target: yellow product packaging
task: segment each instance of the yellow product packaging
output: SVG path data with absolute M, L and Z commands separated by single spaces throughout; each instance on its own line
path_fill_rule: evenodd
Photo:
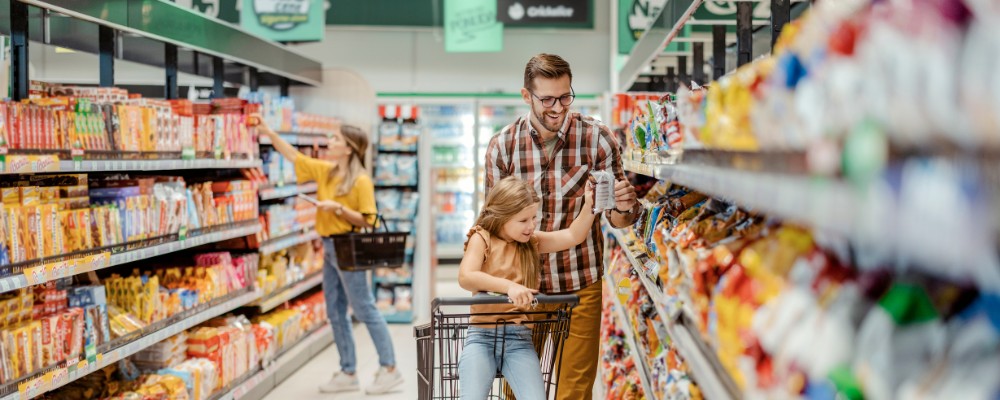
M 34 217 L 35 212 L 35 207 L 19 207 L 19 212 L 17 216 L 20 229 L 19 233 L 23 256 L 22 261 L 32 260 L 38 257 L 36 253 L 36 249 L 37 231 L 39 227 L 35 223 L 36 221 Z
M 4 188 L 0 189 L 0 197 L 2 197 L 2 203 L 5 205 L 20 205 L 21 202 L 20 197 L 20 188 L 16 187 L 9 188 Z
M 8 226 L 8 246 L 10 253 L 11 263 L 27 261 L 23 243 L 22 227 L 21 222 L 21 213 L 20 206 L 7 206 L 4 210 L 6 213 L 6 219 Z
M 7 359 L 5 364 L 8 368 L 9 375 L 7 381 L 16 379 L 23 375 L 23 371 L 24 367 L 21 359 L 17 340 L 16 327 L 9 327 L 0 332 L 0 336 L 2 336 L 3 346 L 4 350 L 6 351 Z
M 64 253 L 65 251 L 63 244 L 63 229 L 60 222 L 58 212 L 58 206 L 51 204 L 41 206 L 41 223 L 43 235 L 43 256 L 50 257 Z
M 44 363 L 42 343 L 43 342 L 42 337 L 43 334 L 41 321 L 31 321 L 28 327 L 30 336 L 29 337 L 29 343 L 31 351 L 32 364 L 34 368 L 32 371 L 49 366 Z
M 82 241 L 85 249 L 95 248 L 95 240 L 92 227 L 90 210 L 82 209 L 77 211 L 78 215 L 78 219 L 80 223 L 80 234 L 82 237 Z
M 19 195 L 20 205 L 25 206 L 37 206 L 41 204 L 40 198 L 39 187 L 35 186 L 24 186 L 19 188 Z

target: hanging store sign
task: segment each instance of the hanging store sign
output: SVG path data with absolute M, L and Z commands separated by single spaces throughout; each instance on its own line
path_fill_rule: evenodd
M 640 38 L 653 22 L 660 14 L 667 2 L 666 0 L 618 0 L 618 50 L 619 54 L 626 55 L 630 54 L 632 49 Z
M 495 0 L 444 0 L 444 16 L 445 48 L 447 52 L 500 52 L 503 48 L 503 24 L 497 21 L 497 4 Z
M 569 27 L 592 28 L 591 0 L 496 0 L 498 13 L 497 20 L 503 23 L 507 27 Z
M 241 26 L 250 32 L 262 37 L 278 41 L 319 41 L 323 39 L 325 28 L 325 14 L 323 0 L 243 0 L 240 16 Z

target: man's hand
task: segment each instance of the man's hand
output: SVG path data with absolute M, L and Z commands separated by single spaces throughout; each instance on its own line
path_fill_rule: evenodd
M 635 206 L 637 202 L 637 197 L 635 189 L 629 181 L 625 180 L 618 180 L 615 184 L 615 189 L 616 209 L 623 211 L 632 210 Z

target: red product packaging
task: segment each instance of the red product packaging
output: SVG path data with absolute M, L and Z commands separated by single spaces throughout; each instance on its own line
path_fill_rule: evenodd
M 65 342 L 60 339 L 59 330 L 59 322 L 61 317 L 56 315 L 46 317 L 41 320 L 42 328 L 43 365 L 51 365 L 63 361 L 65 353 Z

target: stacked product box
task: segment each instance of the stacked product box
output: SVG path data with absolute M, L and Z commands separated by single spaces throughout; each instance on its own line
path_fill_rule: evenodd
M 11 382 L 45 368 L 67 361 L 75 361 L 82 357 L 96 357 L 97 347 L 111 340 L 107 310 L 107 303 L 104 288 L 97 285 L 73 287 L 60 289 L 51 283 L 4 294 L 0 299 L 0 309 L 5 317 L 0 319 L 0 379 L 4 383 Z

